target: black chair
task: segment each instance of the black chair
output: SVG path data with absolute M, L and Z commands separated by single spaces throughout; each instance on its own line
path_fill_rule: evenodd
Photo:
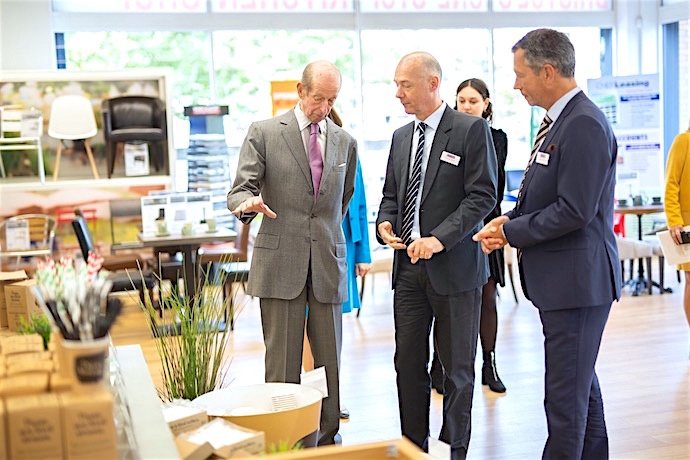
M 153 295 L 153 291 L 157 284 L 157 279 L 155 274 L 150 270 L 128 269 L 124 269 L 124 271 L 112 271 L 104 259 L 103 269 L 110 271 L 109 280 L 113 282 L 111 292 L 119 292 L 130 291 L 134 289 L 139 291 L 142 306 L 146 304 L 146 293 L 148 293 L 149 299 L 154 308 L 159 309 L 160 307 L 154 303 Z M 72 221 L 72 225 L 79 244 L 82 255 L 84 260 L 88 260 L 89 252 L 97 253 L 87 222 L 83 216 L 76 215 Z
M 108 171 L 108 178 L 112 177 L 116 160 L 118 143 L 129 142 L 148 142 L 153 150 L 154 146 L 150 143 L 157 142 L 160 146 L 160 153 L 151 155 L 152 162 L 157 172 L 163 167 L 167 174 L 168 166 L 168 151 L 166 109 L 164 101 L 158 98 L 146 96 L 122 96 L 103 100 L 102 105 L 103 131 L 106 144 L 106 151 Z
M 217 265 L 217 269 L 221 270 L 224 274 L 223 298 L 225 303 L 226 323 L 229 315 L 230 329 L 234 331 L 235 317 L 236 312 L 234 300 L 237 290 L 238 282 L 245 291 L 249 274 L 251 257 L 255 235 L 252 234 L 251 224 L 238 224 L 240 228 L 238 238 L 239 244 L 233 251 L 228 248 L 216 251 L 209 247 L 198 249 L 197 260 L 200 270 L 210 272 L 213 265 Z

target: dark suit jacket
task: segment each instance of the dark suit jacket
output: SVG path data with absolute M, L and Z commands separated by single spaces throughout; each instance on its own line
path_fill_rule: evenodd
M 471 290 L 484 285 L 488 278 L 488 267 L 486 255 L 481 251 L 480 245 L 470 239 L 481 228 L 483 220 L 496 204 L 497 164 L 489 127 L 485 120 L 456 111 L 446 106 L 431 147 L 423 187 L 420 209 L 420 230 L 422 237 L 436 236 L 446 248 L 425 262 L 433 288 L 443 296 Z M 386 221 L 392 222 L 394 232 L 400 236 L 401 230 L 402 212 L 408 180 L 414 126 L 414 122 L 397 129 L 393 135 L 382 199 L 376 224 Z M 440 159 L 444 151 L 460 156 L 460 160 L 457 166 Z M 396 251 L 393 270 L 393 287 L 395 288 L 396 273 L 401 251 Z M 379 242 L 383 244 L 381 237 L 377 235 Z
M 520 265 L 521 281 L 524 293 L 539 309 L 548 310 L 604 305 L 620 297 L 621 275 L 613 227 L 613 207 L 617 150 L 617 142 L 605 116 L 581 91 L 572 98 L 554 123 L 539 150 L 548 154 L 548 164 L 532 163 L 524 180 L 523 195 L 518 207 L 506 214 L 511 220 L 504 224 L 504 233 L 510 245 L 522 250 Z

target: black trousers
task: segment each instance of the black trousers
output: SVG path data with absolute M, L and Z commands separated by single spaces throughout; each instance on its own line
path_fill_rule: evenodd
M 426 268 L 427 261 L 420 260 L 417 264 L 411 264 L 406 255 L 402 255 L 396 278 L 394 301 L 395 340 L 396 344 L 395 363 L 402 434 L 428 452 L 430 393 L 431 389 L 428 369 L 429 355 L 429 337 L 433 318 L 439 357 L 446 374 L 443 407 L 443 421 L 440 439 L 451 445 L 451 459 L 465 459 L 469 443 L 471 428 L 471 412 L 474 383 L 474 366 L 477 344 L 481 298 L 481 286 L 470 291 L 449 295 L 441 295 L 434 290 L 429 280 Z

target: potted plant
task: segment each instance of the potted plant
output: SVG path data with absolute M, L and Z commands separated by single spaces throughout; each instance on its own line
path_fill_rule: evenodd
M 147 314 L 147 320 L 156 340 L 156 348 L 161 361 L 163 388 L 159 389 L 159 395 L 164 402 L 179 399 L 191 400 L 203 394 L 219 388 L 223 385 L 229 359 L 226 354 L 228 328 L 224 327 L 227 313 L 225 307 L 222 287 L 228 280 L 224 270 L 211 270 L 210 266 L 198 269 L 197 294 L 192 298 L 182 295 L 174 284 L 166 295 L 160 292 L 160 314 L 151 301 L 151 296 L 145 295 L 143 308 Z M 175 324 L 165 324 L 162 318 L 166 310 L 174 320 Z M 220 263 L 231 262 L 230 258 Z

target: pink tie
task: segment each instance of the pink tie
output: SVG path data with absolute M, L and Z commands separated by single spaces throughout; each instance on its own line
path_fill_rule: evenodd
M 318 141 L 319 125 L 313 122 L 310 126 L 310 136 L 308 146 L 309 161 L 310 165 L 314 190 L 314 201 L 318 195 L 323 167 L 323 161 L 320 147 Z

